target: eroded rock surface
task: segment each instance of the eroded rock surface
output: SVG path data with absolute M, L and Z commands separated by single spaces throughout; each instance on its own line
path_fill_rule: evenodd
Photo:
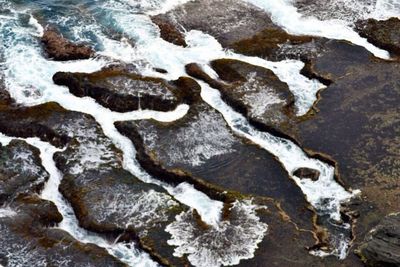
M 96 266 L 126 266 L 124 264 L 108 254 L 106 250 L 100 248 L 93 244 L 84 244 L 76 240 L 63 230 L 51 227 L 60 222 L 63 218 L 53 203 L 41 199 L 36 196 L 30 195 L 20 195 L 10 205 L 0 208 L 0 264 L 7 266 Z
M 368 41 L 373 44 L 389 51 L 396 56 L 400 56 L 400 18 L 392 18 L 382 21 L 373 19 L 363 20 L 358 21 L 355 25 L 356 30 L 360 33 L 361 36 L 367 38 Z
M 151 185 L 143 182 L 122 168 L 122 152 L 114 146 L 109 138 L 104 135 L 100 126 L 91 116 L 77 112 L 68 111 L 53 103 L 21 109 L 13 108 L 1 115 L 10 119 L 12 114 L 20 120 L 15 120 L 15 127 L 8 128 L 7 134 L 14 136 L 21 134 L 36 136 L 47 141 L 67 147 L 54 155 L 57 166 L 64 176 L 60 188 L 64 196 L 71 204 L 81 225 L 87 229 L 114 238 L 122 234 L 121 240 L 137 240 L 143 249 L 149 251 L 156 260 L 168 265 L 185 265 L 185 259 L 173 257 L 173 248 L 167 244 L 169 236 L 164 230 L 167 224 L 171 223 L 176 215 L 187 208 L 178 203 L 163 189 L 155 185 Z M 58 138 L 49 138 L 48 131 Z M 0 125 L 9 123 L 4 119 L 0 121 Z M 64 140 L 60 144 L 56 140 Z M 142 209 L 146 209 L 148 213 L 144 213 Z M 135 210 L 134 202 L 137 206 Z
M 21 193 L 34 192 L 39 192 L 48 178 L 48 173 L 42 167 L 38 149 L 27 144 L 25 141 L 15 140 L 6 145 L 0 145 L 0 206 L 12 200 Z
M 365 241 L 360 247 L 358 252 L 360 256 L 367 266 L 400 266 L 400 213 L 395 213 L 387 216 L 375 227 L 366 235 Z
M 94 51 L 91 48 L 81 44 L 75 44 L 66 39 L 59 33 L 53 29 L 46 29 L 41 39 L 42 43 L 43 43 L 44 49 L 48 57 L 53 59 L 57 61 L 65 61 L 72 60 L 87 59 L 94 55 Z
M 338 42 L 328 42 L 329 47 L 334 48 L 320 54 L 311 61 L 315 73 L 320 76 L 327 77 L 332 80 L 332 84 L 326 89 L 321 92 L 321 98 L 317 105 L 318 112 L 299 124 L 298 140 L 304 147 L 317 151 L 321 151 L 331 156 L 338 164 L 340 177 L 345 185 L 361 190 L 363 199 L 350 205 L 350 208 L 357 210 L 359 217 L 355 229 L 356 243 L 362 241 L 366 231 L 372 228 L 386 214 L 397 211 L 400 200 L 398 192 L 399 185 L 400 155 L 400 144 L 399 140 L 400 132 L 399 107 L 400 95 L 399 71 L 400 66 L 398 62 L 389 62 L 375 59 L 363 48 L 343 43 L 338 46 Z M 331 64 L 334 59 L 337 64 Z
M 124 112 L 142 109 L 147 109 L 161 111 L 169 111 L 175 109 L 178 104 L 186 102 L 185 96 L 186 84 L 183 77 L 179 80 L 169 82 L 165 80 L 156 78 L 146 77 L 120 70 L 104 70 L 93 74 L 73 73 L 56 73 L 53 78 L 54 82 L 59 85 L 64 85 L 68 87 L 71 93 L 79 97 L 89 96 L 93 98 L 102 105 L 115 111 Z
M 168 179 L 167 175 L 163 175 L 160 169 L 173 173 L 186 173 L 191 183 L 198 184 L 198 178 L 207 183 L 218 186 L 222 189 L 234 190 L 244 194 L 251 194 L 273 198 L 281 202 L 284 209 L 296 220 L 306 228 L 310 228 L 310 218 L 311 214 L 307 209 L 307 204 L 301 191 L 289 178 L 286 172 L 271 154 L 252 144 L 248 144 L 233 134 L 221 115 L 206 104 L 200 100 L 191 106 L 189 113 L 183 118 L 177 121 L 169 123 L 162 123 L 151 120 L 143 120 L 135 122 L 118 122 L 116 125 L 119 131 L 129 137 L 134 143 L 138 151 L 137 160 L 151 173 L 158 173 L 158 177 Z M 171 180 L 166 182 L 182 182 Z M 298 203 L 292 206 L 292 202 Z M 286 198 L 289 194 L 291 198 Z

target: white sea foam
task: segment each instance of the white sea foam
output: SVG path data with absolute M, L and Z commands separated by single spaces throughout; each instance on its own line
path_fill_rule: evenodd
M 189 260 L 194 266 L 201 267 L 218 267 L 222 265 L 227 266 L 239 264 L 240 260 L 245 259 L 253 258 L 258 245 L 262 240 L 267 230 L 267 224 L 263 223 L 256 214 L 256 210 L 264 208 L 253 204 L 251 200 L 245 200 L 241 201 L 236 201 L 230 209 L 230 219 L 219 223 L 217 227 L 211 227 L 207 229 L 202 229 L 196 222 L 192 209 L 177 216 L 176 221 L 169 225 L 165 230 L 172 235 L 172 239 L 167 242 L 171 245 L 176 246 L 174 255 L 180 257 L 187 254 Z
M 369 43 L 366 39 L 361 37 L 345 21 L 337 20 L 327 20 L 323 21 L 313 17 L 305 17 L 297 11 L 296 7 L 293 6 L 290 0 L 276 0 L 272 1 L 264 0 L 243 0 L 255 5 L 264 10 L 270 15 L 273 22 L 280 26 L 290 33 L 298 35 L 308 35 L 319 36 L 334 39 L 340 39 L 349 41 L 357 45 L 364 47 L 377 57 L 389 59 L 390 55 L 387 51 L 380 49 Z
M 17 213 L 13 210 L 9 208 L 5 207 L 6 208 L 0 208 L 0 218 L 7 217 L 11 217 L 16 215 Z

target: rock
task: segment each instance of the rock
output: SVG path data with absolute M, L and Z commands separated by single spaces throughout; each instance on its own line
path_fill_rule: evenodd
M 187 45 L 185 39 L 184 34 L 176 28 L 173 24 L 166 20 L 165 20 L 160 16 L 154 16 L 156 17 L 152 17 L 152 22 L 156 24 L 159 27 L 160 31 L 161 38 L 167 41 L 176 45 L 186 47 Z
M 399 118 L 400 110 L 399 104 L 400 98 L 400 64 L 376 59 L 363 48 L 343 43 L 333 42 L 327 42 L 328 49 L 310 62 L 317 75 L 328 77 L 333 81 L 328 88 L 322 91 L 320 95 L 320 100 L 316 106 L 318 112 L 302 121 L 298 122 L 297 139 L 303 147 L 330 155 L 337 163 L 340 179 L 344 185 L 361 190 L 363 198 L 362 202 L 351 207 L 357 210 L 360 215 L 355 226 L 355 244 L 363 240 L 365 233 L 375 225 L 384 215 L 398 211 L 398 203 L 400 203 L 400 195 L 398 194 L 400 169 L 400 122 Z
M 312 212 L 306 210 L 307 204 L 301 191 L 290 179 L 286 172 L 271 154 L 255 145 L 246 143 L 234 135 L 221 115 L 203 102 L 199 101 L 192 104 L 188 114 L 182 119 L 169 123 L 162 123 L 150 120 L 120 122 L 116 123 L 117 129 L 123 134 L 130 138 L 135 145 L 137 152 L 136 158 L 147 172 L 169 183 L 178 184 L 185 181 L 191 183 L 199 190 L 204 192 L 214 199 L 218 199 L 225 202 L 230 201 L 229 196 L 220 195 L 219 191 L 235 191 L 245 194 L 257 195 L 265 197 L 270 197 L 282 202 L 282 206 L 292 218 L 305 228 L 310 228 Z
M 293 172 L 293 175 L 298 176 L 296 177 L 310 179 L 314 181 L 318 180 L 320 175 L 320 173 L 318 170 L 307 168 L 299 168 Z
M 234 0 L 196 0 L 185 3 L 166 13 L 155 16 L 156 20 L 168 21 L 172 25 L 178 28 L 180 25 L 187 30 L 200 30 L 214 37 L 225 47 L 229 46 L 240 40 L 249 38 L 273 24 L 267 14 L 262 10 L 248 3 Z M 272 27 L 278 28 L 276 25 Z
M 387 50 L 392 54 L 396 56 L 400 56 L 400 19 L 394 17 L 387 20 L 380 21 L 373 19 L 364 20 L 360 20 L 355 23 L 355 28 L 359 33 L 362 37 L 366 38 L 371 43 L 383 49 Z
M 81 44 L 75 44 L 66 39 L 54 29 L 46 29 L 42 37 L 41 42 L 43 43 L 44 49 L 48 57 L 58 61 L 78 60 L 83 59 L 88 59 L 94 55 L 94 51 L 91 48 Z
M 187 73 L 195 78 L 202 79 L 221 92 L 223 100 L 238 112 L 242 113 L 253 125 L 259 129 L 267 131 L 277 136 L 289 138 L 292 122 L 295 118 L 294 111 L 294 97 L 290 91 L 286 83 L 280 81 L 276 75 L 270 70 L 243 62 L 237 60 L 225 59 L 221 59 L 211 62 L 211 66 L 219 76 L 222 82 L 213 79 L 203 72 L 201 68 L 195 64 L 187 64 L 186 69 Z
M 391 214 L 382 219 L 383 220 L 366 235 L 364 243 L 358 248 L 358 253 L 367 266 L 375 266 L 379 267 L 382 266 L 400 266 L 400 213 L 394 213 L 396 214 Z
M 166 243 L 170 237 L 164 230 L 166 226 L 175 220 L 175 216 L 188 208 L 176 201 L 161 187 L 144 183 L 123 168 L 122 153 L 103 132 L 100 126 L 91 116 L 82 113 L 65 110 L 56 104 L 51 103 L 43 105 L 19 109 L 14 107 L 5 114 L 0 114 L 0 127 L 7 128 L 8 122 L 1 120 L 1 115 L 18 118 L 15 122 L 15 127 L 8 128 L 9 134 L 15 136 L 19 134 L 35 136 L 50 142 L 46 133 L 41 131 L 38 125 L 52 132 L 63 140 L 64 150 L 55 154 L 54 159 L 58 168 L 63 175 L 60 188 L 61 193 L 71 205 L 81 226 L 86 229 L 100 234 L 108 238 L 113 238 L 119 242 L 135 240 L 141 248 L 149 252 L 153 258 L 162 264 L 180 266 L 185 265 L 188 261 L 183 257 L 173 257 L 173 248 Z M 191 84 L 186 79 L 180 79 L 181 84 Z M 25 131 L 27 124 L 34 130 Z M 133 202 L 136 206 L 132 206 Z
M 0 206 L 4 205 L 6 202 L 10 202 L 20 194 L 29 192 L 32 193 L 39 192 L 43 187 L 49 176 L 43 167 L 42 167 L 38 149 L 27 144 L 25 141 L 15 140 L 6 146 L 0 146 Z
M 274 55 L 281 49 L 282 45 L 296 45 L 307 44 L 318 38 L 307 36 L 299 36 L 291 35 L 282 29 L 275 27 L 268 27 L 248 38 L 240 40 L 234 43 L 230 46 L 235 52 L 246 55 L 251 56 L 255 56 L 272 60 L 278 60 Z M 282 57 L 286 58 L 290 58 L 295 57 L 288 54 L 286 54 Z
M 143 77 L 139 75 L 118 70 L 104 70 L 92 74 L 76 73 L 67 73 L 59 72 L 54 75 L 53 80 L 58 85 L 64 85 L 68 87 L 71 93 L 79 97 L 89 96 L 93 98 L 102 105 L 114 111 L 121 112 L 126 112 L 141 109 L 147 109 L 161 111 L 170 111 L 175 109 L 180 103 L 186 103 L 185 95 L 186 84 L 182 82 L 182 77 L 180 80 L 168 82 L 162 79 L 147 77 Z
M 19 197 L 6 208 L 0 208 L 0 262 L 6 266 L 78 266 L 124 266 L 126 265 L 107 253 L 107 251 L 93 244 L 84 244 L 76 240 L 65 231 L 51 227 L 62 221 L 62 217 L 53 203 L 48 201 L 43 200 L 33 195 L 19 195 Z

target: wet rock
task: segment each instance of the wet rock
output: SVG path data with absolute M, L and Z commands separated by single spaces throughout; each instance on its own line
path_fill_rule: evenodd
M 200 30 L 214 37 L 225 47 L 229 46 L 240 40 L 249 38 L 273 24 L 267 14 L 262 10 L 248 3 L 234 0 L 204 0 L 206 1 L 194 0 L 179 6 L 165 14 L 158 15 L 154 18 L 158 20 L 166 21 L 178 28 L 180 25 L 187 30 Z M 272 27 L 278 28 L 276 25 Z
M 328 49 L 327 54 L 321 53 L 312 64 L 319 75 L 332 78 L 333 82 L 329 87 L 321 92 L 319 101 L 317 105 L 318 112 L 299 123 L 298 130 L 298 139 L 302 146 L 315 151 L 320 151 L 329 155 L 337 162 L 340 178 L 346 186 L 361 190 L 364 201 L 351 207 L 357 210 L 360 215 L 355 226 L 355 243 L 362 241 L 365 233 L 375 225 L 385 215 L 397 211 L 400 200 L 398 192 L 399 185 L 400 153 L 400 122 L 399 117 L 400 109 L 398 104 L 400 100 L 399 63 L 377 60 L 363 48 L 336 42 L 328 42 L 329 47 L 341 50 L 336 51 Z M 330 63 L 335 59 L 335 64 Z
M 20 195 L 17 199 L 8 206 L 0 209 L 0 263 L 8 263 L 4 266 L 94 266 L 125 266 L 124 264 L 107 253 L 107 251 L 92 244 L 85 244 L 81 243 L 62 230 L 51 227 L 60 222 L 62 217 L 53 203 L 48 201 L 43 200 L 33 195 Z
M 102 105 L 114 111 L 120 112 L 124 112 L 142 109 L 147 109 L 161 111 L 169 111 L 175 109 L 179 103 L 185 103 L 184 94 L 185 88 L 182 82 L 178 81 L 168 82 L 162 79 L 145 77 L 119 70 L 112 70 L 108 69 L 91 74 L 75 73 L 66 73 L 60 72 L 55 74 L 53 78 L 54 82 L 59 85 L 64 85 L 68 87 L 71 93 L 79 97 L 89 96 L 93 98 Z
M 359 248 L 358 252 L 361 258 L 366 264 L 368 266 L 400 266 L 400 213 L 396 213 L 387 216 L 375 227 L 368 233 L 363 244 Z
M 306 54 L 303 59 L 306 63 L 306 65 L 302 71 L 302 74 L 311 78 L 315 78 L 328 85 L 333 82 L 347 75 L 350 68 L 354 66 L 354 68 L 361 64 L 369 63 L 373 55 L 363 48 L 345 41 L 331 40 L 321 39 L 314 47 L 315 49 L 313 53 Z M 332 62 L 336 62 L 338 64 L 332 64 Z M 297 49 L 296 47 L 292 47 L 292 49 Z
M 27 129 L 26 125 L 31 125 L 31 129 L 39 129 L 39 131 L 21 132 L 49 141 L 46 134 L 35 126 L 40 125 L 45 129 L 51 130 L 56 136 L 65 137 L 64 150 L 55 154 L 54 159 L 58 168 L 64 176 L 60 187 L 60 191 L 73 208 L 81 226 L 89 230 L 120 241 L 127 241 L 136 240 L 140 246 L 151 254 L 154 259 L 165 265 L 184 265 L 187 261 L 183 258 L 173 256 L 173 247 L 169 246 L 167 242 L 170 237 L 164 230 L 166 226 L 174 220 L 176 215 L 187 208 L 174 200 L 165 190 L 158 186 L 145 183 L 127 171 L 123 169 L 122 154 L 120 150 L 116 148 L 109 138 L 105 136 L 99 124 L 90 115 L 65 110 L 56 104 L 52 103 L 29 108 L 11 109 L 15 117 L 21 119 L 15 121 L 15 127 L 9 128 L 9 134 L 15 136 L 23 129 Z M 7 128 L 7 121 L 0 121 L 0 128 L 3 122 L 3 127 Z M 179 82 L 190 84 L 190 82 L 183 79 Z
M 186 181 L 192 184 L 199 190 L 204 192 L 214 199 L 218 199 L 229 202 L 229 197 L 224 199 L 224 194 L 220 196 L 219 190 L 236 191 L 241 193 L 269 197 L 282 201 L 284 209 L 296 220 L 306 228 L 310 228 L 311 212 L 307 210 L 307 204 L 301 191 L 288 176 L 286 172 L 271 154 L 255 145 L 246 143 L 234 135 L 221 115 L 203 102 L 199 101 L 192 104 L 188 114 L 183 118 L 177 121 L 169 123 L 162 123 L 151 120 L 132 121 L 116 123 L 117 129 L 132 140 L 135 145 L 137 152 L 136 158 L 142 166 L 151 174 L 169 183 L 176 184 Z M 214 190 L 215 186 L 220 189 Z
M 11 201 L 20 194 L 30 192 L 32 193 L 40 191 L 43 187 L 48 178 L 48 173 L 42 167 L 38 149 L 27 144 L 25 141 L 15 140 L 6 145 L 0 145 L 0 206 L 7 202 Z
M 312 42 L 317 38 L 309 36 L 297 36 L 289 34 L 282 29 L 275 27 L 268 27 L 259 32 L 258 32 L 249 38 L 240 40 L 231 45 L 230 47 L 237 52 L 246 55 L 251 56 L 255 56 L 272 60 L 278 60 L 275 55 L 280 51 L 283 45 L 290 46 L 290 45 L 297 46 L 302 45 L 302 44 L 306 45 Z M 280 56 L 284 59 L 291 58 L 295 58 L 295 55 L 285 54 Z
M 59 33 L 53 29 L 46 29 L 43 36 L 41 40 L 43 44 L 46 53 L 48 57 L 53 59 L 57 61 L 63 61 L 74 60 L 87 59 L 93 56 L 94 52 L 91 48 L 81 44 L 75 44 L 66 39 Z
M 307 168 L 299 168 L 293 172 L 293 175 L 298 176 L 296 177 L 310 179 L 314 181 L 318 180 L 319 176 L 320 176 L 320 172 L 318 170 Z
M 177 27 L 166 20 L 159 16 L 160 17 L 155 16 L 157 17 L 152 17 L 152 22 L 156 24 L 159 27 L 160 31 L 161 38 L 167 41 L 176 45 L 185 47 L 187 46 L 184 35 L 181 31 L 179 31 Z
M 259 129 L 266 130 L 271 133 L 278 136 L 287 138 L 291 129 L 292 121 L 295 117 L 294 112 L 294 97 L 290 91 L 286 83 L 280 81 L 276 75 L 270 70 L 243 62 L 237 60 L 225 59 L 221 59 L 211 62 L 211 66 L 216 72 L 222 81 L 215 80 L 210 77 L 196 64 L 190 64 L 186 66 L 187 73 L 194 77 L 205 81 L 221 92 L 223 100 L 237 111 L 246 116 L 253 125 Z
M 355 24 L 355 28 L 363 38 L 364 36 L 369 42 L 379 47 L 387 50 L 394 55 L 400 56 L 400 19 L 394 17 L 387 20 L 381 21 L 373 19 L 363 20 L 357 21 Z

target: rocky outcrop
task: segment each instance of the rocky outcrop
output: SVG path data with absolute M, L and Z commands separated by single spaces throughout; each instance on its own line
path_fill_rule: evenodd
M 38 149 L 27 144 L 25 141 L 15 140 L 6 146 L 0 144 L 0 207 L 6 203 L 11 201 L 21 193 L 32 193 L 39 192 L 43 187 L 48 178 L 48 173 L 42 167 Z
M 363 20 L 357 21 L 355 24 L 355 28 L 363 38 L 364 36 L 369 42 L 379 47 L 387 50 L 395 56 L 400 56 L 400 19 L 394 17 L 387 20 L 381 21 L 373 19 Z
M 286 83 L 282 82 L 271 70 L 256 66 L 236 60 L 226 59 L 220 59 L 211 62 L 211 66 L 218 75 L 220 80 L 213 79 L 204 72 L 201 67 L 195 64 L 188 64 L 185 71 L 190 75 L 206 82 L 212 87 L 218 89 L 221 93 L 223 100 L 238 112 L 242 113 L 253 125 L 259 129 L 267 131 L 277 136 L 288 138 L 292 128 L 293 120 L 295 120 L 294 109 L 294 97 L 290 91 Z
M 109 138 L 105 136 L 100 126 L 91 116 L 77 112 L 68 111 L 53 103 L 27 108 L 12 108 L 4 113 L 0 113 L 0 128 L 8 129 L 7 135 L 16 136 L 35 136 L 50 142 L 55 141 L 46 134 L 50 131 L 62 141 L 61 145 L 65 147 L 63 151 L 56 153 L 54 157 L 57 166 L 64 177 L 61 183 L 60 190 L 67 201 L 71 203 L 81 226 L 115 240 L 119 236 L 118 242 L 136 240 L 140 246 L 151 254 L 154 259 L 165 265 L 183 266 L 188 261 L 183 257 L 173 257 L 173 248 L 166 243 L 170 237 L 164 230 L 166 226 L 174 220 L 176 215 L 187 208 L 177 202 L 161 187 L 144 183 L 123 168 L 121 151 L 115 147 Z M 5 118 L 16 118 L 12 127 L 7 128 L 10 123 Z M 132 202 L 139 206 L 134 207 Z
M 53 203 L 48 201 L 43 200 L 34 195 L 21 194 L 10 205 L 0 208 L 0 264 L 7 266 L 116 266 L 125 266 L 125 264 L 108 254 L 106 250 L 99 247 L 93 244 L 85 244 L 76 240 L 65 231 L 51 227 L 60 222 L 63 218 Z
M 184 35 L 177 27 L 167 20 L 164 19 L 160 16 L 154 16 L 156 17 L 152 17 L 152 22 L 158 26 L 160 30 L 160 37 L 165 40 L 171 43 L 176 45 L 185 47 L 187 46 Z
M 266 28 L 274 27 L 276 30 L 278 27 L 274 25 L 266 13 L 262 10 L 246 2 L 231 0 L 197 0 L 190 1 L 164 14 L 157 15 L 155 19 L 165 21 L 178 28 L 180 24 L 185 30 L 199 30 L 211 35 L 217 39 L 224 47 L 228 47 L 236 42 L 240 40 L 247 39 Z
M 116 123 L 117 129 L 132 140 L 135 145 L 137 152 L 136 158 L 143 167 L 150 173 L 170 183 L 179 183 L 185 181 L 194 184 L 196 188 L 215 198 L 226 202 L 230 200 L 220 196 L 212 187 L 216 186 L 222 190 L 235 191 L 245 194 L 257 195 L 267 197 L 271 197 L 282 202 L 282 207 L 296 220 L 306 228 L 310 227 L 312 213 L 306 210 L 307 204 L 301 191 L 290 179 L 286 172 L 272 155 L 255 145 L 246 143 L 232 133 L 221 114 L 199 100 L 192 104 L 188 114 L 183 118 L 177 121 L 169 123 L 161 123 L 151 120 L 133 121 Z M 290 195 L 290 199 L 285 197 Z
M 310 61 L 311 69 L 315 75 L 329 78 L 332 82 L 329 87 L 320 93 L 320 100 L 316 106 L 317 112 L 299 123 L 297 138 L 302 146 L 315 151 L 321 151 L 331 156 L 337 163 L 340 178 L 345 184 L 355 189 L 360 189 L 363 197 L 361 201 L 349 204 L 349 208 L 356 210 L 359 215 L 355 229 L 355 244 L 363 240 L 366 232 L 378 223 L 384 215 L 397 211 L 400 200 L 398 192 L 399 185 L 400 153 L 399 139 L 400 122 L 398 118 L 400 96 L 399 73 L 400 63 L 379 60 L 375 58 L 363 48 L 342 42 L 328 41 L 325 49 Z
M 53 79 L 57 85 L 63 85 L 68 87 L 71 93 L 79 97 L 89 96 L 93 98 L 102 105 L 114 111 L 121 112 L 126 112 L 141 109 L 147 109 L 161 111 L 170 111 L 176 108 L 179 104 L 188 102 L 185 92 L 194 84 L 182 77 L 178 80 L 169 82 L 158 78 L 146 77 L 120 70 L 105 69 L 105 70 L 90 74 L 78 73 L 65 73 L 61 72 L 54 74 Z
M 44 50 L 48 57 L 54 60 L 59 61 L 77 60 L 82 59 L 87 59 L 93 56 L 94 52 L 91 48 L 86 46 L 82 44 L 75 44 L 71 42 L 65 38 L 58 32 L 54 29 L 49 28 L 45 30 L 43 35 L 41 39 L 42 45 L 43 43 Z
M 375 227 L 366 235 L 364 243 L 360 246 L 357 253 L 358 253 L 367 266 L 384 267 L 396 266 L 400 266 L 400 213 L 395 213 L 387 216 Z

